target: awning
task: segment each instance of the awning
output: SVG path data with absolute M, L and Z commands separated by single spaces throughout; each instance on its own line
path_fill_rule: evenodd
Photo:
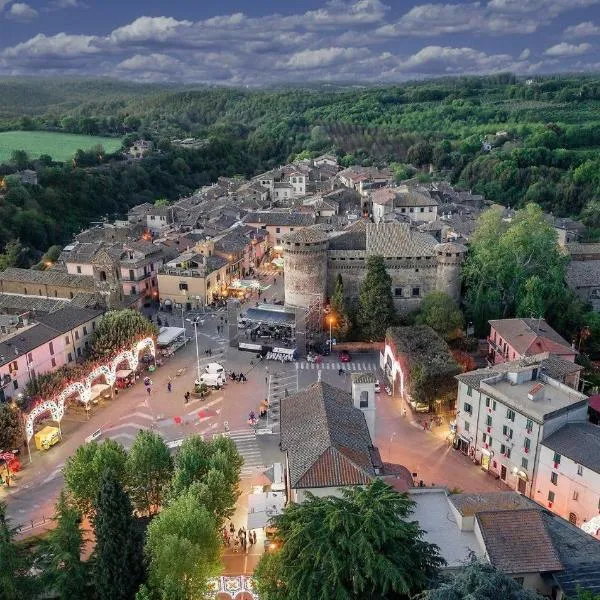
M 257 323 L 261 323 L 281 325 L 287 325 L 291 326 L 295 325 L 295 313 L 287 310 L 280 306 L 264 308 L 264 306 L 259 308 L 248 308 L 245 320 Z
M 248 530 L 265 528 L 268 524 L 270 519 L 282 513 L 286 502 L 285 495 L 283 492 L 264 492 L 266 493 L 252 494 L 248 496 L 248 517 L 247 528 Z
M 168 346 L 179 337 L 185 335 L 185 329 L 181 327 L 161 327 L 157 340 L 157 346 Z
M 119 379 L 123 379 L 128 377 L 134 372 L 131 370 L 120 370 L 116 372 L 116 377 Z
M 107 384 L 102 383 L 99 383 L 92 385 L 90 391 L 90 398 L 92 399 L 97 397 L 110 388 L 111 387 Z

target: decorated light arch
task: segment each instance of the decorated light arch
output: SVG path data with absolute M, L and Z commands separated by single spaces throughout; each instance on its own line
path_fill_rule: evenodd
M 129 350 L 124 350 L 106 364 L 96 366 L 93 370 L 80 381 L 70 383 L 53 399 L 43 401 L 36 405 L 25 417 L 25 427 L 26 439 L 28 444 L 34 434 L 34 423 L 42 415 L 50 413 L 53 420 L 60 424 L 65 412 L 65 403 L 71 395 L 78 394 L 80 399 L 87 407 L 91 398 L 91 389 L 94 381 L 100 376 L 104 376 L 107 384 L 111 386 L 115 383 L 117 369 L 119 364 L 126 360 L 131 370 L 136 370 L 139 363 L 139 353 L 146 349 L 155 357 L 155 344 L 153 339 L 149 337 L 139 341 Z
M 223 576 L 211 579 L 208 583 L 210 593 L 212 598 L 220 598 L 227 597 L 233 599 L 252 598 L 256 600 L 259 598 L 254 588 L 253 581 L 251 577 L 241 575 L 239 576 Z

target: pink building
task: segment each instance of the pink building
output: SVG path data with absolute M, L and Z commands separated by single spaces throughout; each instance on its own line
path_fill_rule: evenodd
M 514 360 L 547 352 L 570 362 L 574 362 L 577 352 L 570 344 L 548 325 L 544 319 L 522 318 L 489 320 L 491 329 L 488 338 L 488 363 L 492 365 Z

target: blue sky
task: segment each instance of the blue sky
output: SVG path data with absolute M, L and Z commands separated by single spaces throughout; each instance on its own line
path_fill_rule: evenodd
M 523 75 L 554 72 L 600 70 L 600 0 L 453 0 L 422 2 L 411 0 L 296 0 L 292 2 L 268 0 L 56 0 L 0 1 L 0 75 L 71 76 L 75 75 L 106 76 L 138 81 L 206 83 L 254 86 L 315 81 L 392 83 L 410 79 L 448 75 L 495 73 L 509 70 Z

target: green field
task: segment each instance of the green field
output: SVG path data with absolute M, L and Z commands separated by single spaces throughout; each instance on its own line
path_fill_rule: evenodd
M 25 150 L 32 160 L 44 154 L 50 155 L 55 161 L 68 161 L 78 149 L 86 150 L 99 144 L 103 146 L 106 152 L 113 152 L 121 146 L 121 138 L 114 138 L 42 131 L 11 131 L 7 132 L 0 132 L 0 163 L 9 160 L 14 150 Z

